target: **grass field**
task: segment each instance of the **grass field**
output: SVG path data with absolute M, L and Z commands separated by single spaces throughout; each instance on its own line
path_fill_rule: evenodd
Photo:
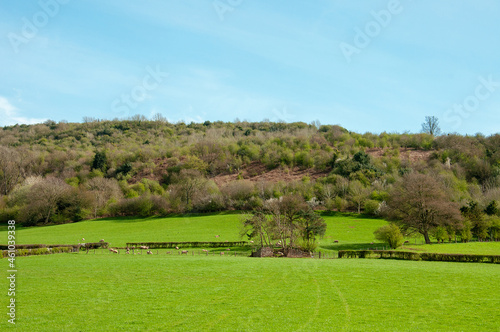
M 19 279 L 17 287 L 18 317 L 17 327 L 25 331 L 77 331 L 90 330 L 119 331 L 158 331 L 163 330 L 186 331 L 329 331 L 335 330 L 356 331 L 497 331 L 498 327 L 500 300 L 499 269 L 497 265 L 375 260 L 253 259 L 241 257 L 151 256 L 60 254 L 47 256 L 18 258 Z M 0 330 L 5 330 L 5 318 L 0 324 Z M 7 283 L 2 279 L 1 288 L 6 289 Z
M 264 259 L 221 256 L 139 255 L 111 254 L 107 251 L 92 253 L 57 254 L 46 256 L 18 257 L 16 263 L 18 268 L 16 290 L 18 329 L 24 331 L 77 331 L 92 330 L 115 331 L 330 331 L 498 331 L 500 299 L 500 266 L 491 264 L 427 262 L 365 259 Z M 115 246 L 124 246 L 127 241 L 239 241 L 240 222 L 238 214 L 222 213 L 211 215 L 140 219 L 136 218 L 104 219 L 54 226 L 20 229 L 16 233 L 17 243 L 76 243 L 83 237 L 90 242 L 103 238 Z M 324 215 L 329 228 L 319 247 L 323 251 L 366 248 L 373 240 L 373 231 L 387 222 L 383 220 L 365 218 L 354 215 Z M 499 243 L 408 245 L 405 250 L 437 252 L 500 254 Z M 0 289 L 8 290 L 7 278 L 1 278 Z M 5 317 L 0 323 L 0 330 L 6 330 L 8 321 Z M 6 239 L 7 233 L 2 228 L 0 238 Z M 5 272 L 8 260 L 2 259 Z M 8 299 L 6 294 L 2 303 L 6 306 Z
M 173 241 L 177 242 L 188 241 L 241 241 L 240 233 L 241 227 L 241 213 L 218 213 L 214 214 L 169 217 L 163 218 L 113 218 L 85 221 L 69 224 L 21 229 L 17 229 L 17 244 L 26 244 L 42 243 L 49 244 L 77 244 L 84 238 L 88 242 L 97 242 L 103 238 L 113 246 L 123 247 L 128 242 L 166 242 Z M 320 241 L 320 248 L 339 250 L 334 246 L 333 241 L 338 240 L 340 245 L 349 246 L 364 244 L 369 245 L 370 242 L 375 241 L 373 234 L 374 230 L 388 222 L 380 219 L 361 218 L 357 216 L 332 214 L 323 216 L 328 225 L 326 234 Z M 6 227 L 0 230 L 0 239 L 6 238 Z M 215 235 L 221 235 L 217 239 Z

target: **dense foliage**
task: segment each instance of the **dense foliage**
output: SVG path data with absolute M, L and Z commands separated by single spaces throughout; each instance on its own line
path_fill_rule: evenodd
M 399 133 L 361 134 L 351 132 L 339 126 L 314 123 L 235 122 L 169 123 L 160 115 L 149 120 L 141 116 L 135 116 L 127 120 L 108 121 L 85 118 L 84 124 L 48 121 L 44 124 L 11 126 L 0 129 L 0 221 L 15 219 L 25 225 L 61 223 L 105 216 L 134 215 L 146 216 L 173 213 L 230 210 L 255 210 L 263 207 L 267 201 L 289 195 L 299 195 L 314 209 L 363 212 L 373 215 L 384 215 L 397 190 L 401 189 L 409 174 L 424 174 L 435 181 L 444 200 L 463 215 L 453 225 L 435 222 L 430 225 L 427 235 L 441 239 L 495 239 L 499 237 L 498 206 L 500 199 L 500 134 L 487 137 L 478 134 L 474 136 Z M 288 174 L 302 174 L 285 182 L 282 177 Z M 477 211 L 457 210 L 472 204 Z M 410 232 L 412 227 L 401 227 L 404 232 Z

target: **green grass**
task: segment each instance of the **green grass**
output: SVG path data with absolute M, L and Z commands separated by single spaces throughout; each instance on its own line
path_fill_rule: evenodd
M 177 254 L 165 255 L 166 250 L 160 250 L 160 255 L 139 255 L 111 254 L 107 251 L 17 258 L 17 328 L 23 331 L 79 331 L 88 330 L 121 331 L 329 331 L 335 330 L 352 331 L 498 331 L 498 308 L 500 304 L 500 271 L 498 265 L 488 264 L 356 259 L 264 259 L 214 255 L 190 255 L 196 249 L 189 249 L 190 256 Z M 64 225 L 19 229 L 16 233 L 16 243 L 74 244 L 84 237 L 88 242 L 96 242 L 103 238 L 114 246 L 125 246 L 126 242 L 149 241 L 239 241 L 240 215 L 233 213 L 175 216 L 164 218 L 122 218 L 94 220 Z M 323 214 L 328 227 L 324 238 L 320 240 L 319 250 L 332 253 L 341 249 L 364 249 L 382 244 L 371 245 L 374 230 L 387 223 L 383 220 L 345 214 Z M 405 250 L 457 253 L 500 254 L 500 243 L 475 243 L 429 245 L 409 244 Z M 0 289 L 8 290 L 7 278 L 1 278 Z M 0 227 L 0 238 L 7 239 L 6 229 Z M 0 321 L 0 330 L 6 330 L 7 323 L 5 319 Z M 244 252 L 246 248 L 233 248 L 232 252 Z M 5 295 L 2 304 L 6 308 L 8 299 Z M 2 258 L 5 272 L 8 261 Z
M 498 331 L 498 310 L 500 306 L 499 267 L 491 264 L 477 264 L 375 260 L 252 259 L 235 257 L 136 255 L 88 255 L 81 253 L 17 258 L 18 276 L 17 293 L 18 315 L 17 328 L 23 331 L 82 331 L 87 330 L 120 331 L 333 331 Z M 6 330 L 6 318 L 0 321 L 0 330 Z M 7 289 L 6 279 L 2 278 L 0 289 Z
M 164 218 L 108 218 L 61 225 L 26 228 L 17 230 L 17 244 L 43 243 L 50 244 L 78 244 L 84 237 L 86 242 L 97 242 L 102 238 L 113 246 L 123 247 L 128 242 L 163 242 L 202 241 L 241 241 L 239 236 L 240 228 L 240 215 L 231 213 L 184 216 L 176 216 Z M 0 232 L 0 239 L 6 239 L 6 232 Z M 217 239 L 215 235 L 221 235 Z
M 122 247 L 128 242 L 163 242 L 202 241 L 241 241 L 240 235 L 241 225 L 241 214 L 235 213 L 219 213 L 213 214 L 182 216 L 175 216 L 163 218 L 109 218 L 85 221 L 69 224 L 42 227 L 22 228 L 17 230 L 17 244 L 33 244 L 37 243 L 54 244 L 77 244 L 84 238 L 88 242 L 97 242 L 101 239 L 111 243 L 111 245 Z M 373 231 L 386 224 L 385 220 L 365 218 L 354 215 L 336 214 L 324 214 L 323 217 L 328 225 L 326 234 L 320 241 L 319 248 L 329 250 L 340 250 L 346 246 L 367 245 L 374 240 Z M 6 229 L 0 229 L 0 239 L 6 239 Z M 339 244 L 334 244 L 334 240 L 338 240 Z M 215 235 L 221 235 L 217 239 Z

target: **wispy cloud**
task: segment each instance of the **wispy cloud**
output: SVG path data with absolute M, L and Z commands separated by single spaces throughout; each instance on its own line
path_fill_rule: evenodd
M 30 118 L 22 116 L 16 107 L 11 104 L 7 98 L 0 96 L 0 126 L 6 126 L 18 124 L 30 124 L 41 123 L 47 119 Z

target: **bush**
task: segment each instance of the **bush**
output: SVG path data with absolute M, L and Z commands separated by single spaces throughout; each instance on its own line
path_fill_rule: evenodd
M 165 198 L 157 195 L 147 195 L 133 198 L 123 199 L 117 202 L 110 205 L 109 211 L 112 216 L 133 216 L 138 215 L 144 217 L 158 214 L 163 215 L 168 212 L 168 203 Z
M 366 214 L 373 215 L 377 215 L 379 210 L 380 204 L 380 202 L 375 200 L 367 200 L 364 204 L 364 211 Z
M 391 248 L 395 249 L 402 245 L 403 241 L 403 236 L 400 231 L 399 227 L 394 224 L 390 224 L 381 227 L 374 232 L 375 238 L 381 241 L 387 242 Z
M 396 251 L 382 250 L 378 251 L 368 250 L 341 250 L 337 253 L 339 258 L 376 258 L 393 259 L 412 260 L 417 261 L 421 260 L 428 261 L 437 261 L 458 262 L 493 263 L 500 264 L 500 255 L 479 255 L 457 254 L 433 253 L 420 253 L 400 251 Z

